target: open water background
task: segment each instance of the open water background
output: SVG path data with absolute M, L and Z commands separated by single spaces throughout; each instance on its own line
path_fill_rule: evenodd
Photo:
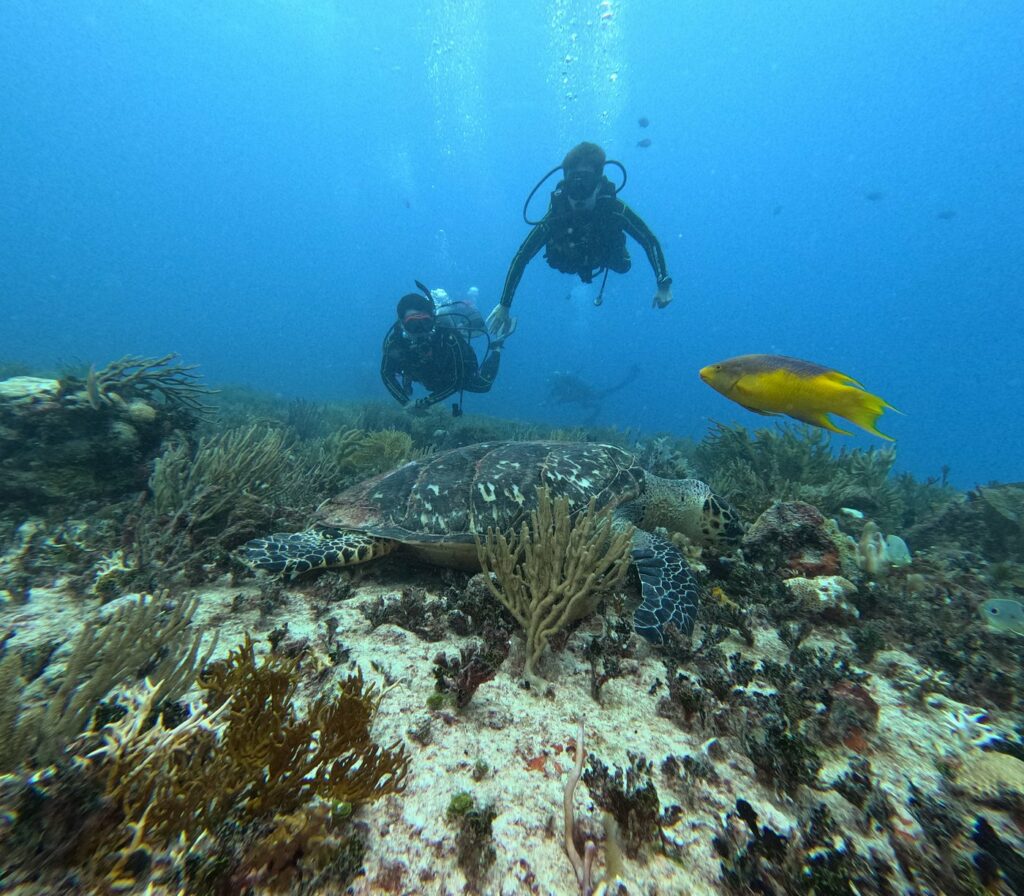
M 880 428 L 898 439 L 899 467 L 924 478 L 948 464 L 955 484 L 1020 480 L 1024 367 L 1024 23 L 1019 2 L 678 3 L 673 0 L 466 2 L 339 2 L 4 0 L 0 19 L 0 361 L 105 363 L 124 354 L 179 353 L 212 383 L 234 382 L 308 399 L 388 398 L 377 377 L 380 343 L 397 301 L 417 277 L 458 297 L 475 284 L 485 314 L 498 298 L 509 260 L 528 230 L 519 213 L 529 188 L 579 140 L 596 140 L 630 172 L 624 197 L 659 234 L 675 284 L 671 308 L 652 311 L 653 277 L 638 246 L 630 274 L 610 277 L 603 307 L 592 306 L 594 291 L 534 260 L 514 301 L 520 322 L 492 394 L 467 398 L 467 410 L 575 425 L 587 412 L 545 403 L 545 382 L 553 370 L 570 370 L 599 387 L 614 383 L 638 362 L 642 376 L 607 401 L 598 422 L 700 437 L 711 420 L 767 425 L 699 382 L 699 367 L 739 353 L 772 352 L 805 358 L 845 371 L 907 413 L 884 417 Z M 853 448 L 880 443 L 859 435 L 836 443 Z

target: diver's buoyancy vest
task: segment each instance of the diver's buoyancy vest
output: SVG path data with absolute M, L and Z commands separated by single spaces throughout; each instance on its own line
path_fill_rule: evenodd
M 612 216 L 615 207 L 616 193 L 614 185 L 605 177 L 602 181 L 593 210 L 574 211 L 561 183 L 551 195 L 550 208 L 547 218 L 550 234 L 545 247 L 545 257 L 549 265 L 563 273 L 578 274 L 588 283 L 594 271 L 608 266 L 609 262 L 621 255 L 625 242 L 625 234 Z
M 473 303 L 467 300 L 449 300 L 444 302 L 439 302 L 436 306 L 436 320 L 438 326 L 456 330 L 468 341 L 476 337 L 486 335 L 487 329 L 483 316 Z

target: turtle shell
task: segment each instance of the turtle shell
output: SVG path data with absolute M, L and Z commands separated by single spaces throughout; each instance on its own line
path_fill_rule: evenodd
M 528 442 L 508 441 L 481 443 L 444 451 L 357 484 L 325 503 L 320 509 L 317 522 L 322 525 L 359 530 L 413 544 L 435 542 L 469 543 L 490 528 L 503 532 L 518 526 L 537 505 L 537 488 L 546 487 L 552 497 L 567 497 L 573 514 L 585 509 L 593 496 L 598 508 L 632 500 L 644 491 L 644 472 L 635 456 L 612 445 L 542 441 Z

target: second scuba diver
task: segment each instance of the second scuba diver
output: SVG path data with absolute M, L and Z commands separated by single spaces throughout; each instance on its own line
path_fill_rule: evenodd
M 413 409 L 422 410 L 462 391 L 481 393 L 489 391 L 497 375 L 504 341 L 515 328 L 513 324 L 501 338 L 488 338 L 488 349 L 481 364 L 469 340 L 476 335 L 487 336 L 485 324 L 475 306 L 467 302 L 445 302 L 439 308 L 434 296 L 447 297 L 440 289 L 433 294 L 417 280 L 421 293 L 411 293 L 402 297 L 397 306 L 397 320 L 387 332 L 382 349 L 381 378 L 389 391 L 403 407 L 412 401 L 413 383 L 420 383 L 430 394 L 413 402 Z M 462 394 L 452 407 L 453 416 L 461 416 Z
M 578 275 L 584 283 L 591 283 L 595 275 L 608 272 L 625 273 L 632 266 L 625 239 L 627 233 L 643 247 L 656 277 L 657 288 L 653 300 L 654 307 L 665 308 L 672 300 L 671 281 L 659 242 L 645 222 L 616 195 L 625 182 L 617 187 L 603 174 L 607 158 L 602 147 L 585 141 L 568 152 L 561 165 L 564 176 L 552 194 L 547 212 L 539 222 L 526 221 L 534 225 L 511 262 L 499 303 L 487 318 L 490 334 L 500 337 L 511 332 L 515 322 L 509 315 L 513 297 L 528 263 L 543 247 L 548 264 L 561 272 Z M 604 285 L 603 281 L 595 304 L 602 304 Z M 538 187 L 527 198 L 527 205 Z

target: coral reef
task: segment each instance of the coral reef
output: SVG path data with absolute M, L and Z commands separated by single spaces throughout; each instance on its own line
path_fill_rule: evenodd
M 74 760 L 60 763 L 55 772 L 7 778 L 8 790 L 0 798 L 14 824 L 2 833 L 7 849 L 4 865 L 12 883 L 32 881 L 54 886 L 66 868 L 88 884 L 88 891 L 121 892 L 136 887 L 185 886 L 188 892 L 235 892 L 256 885 L 320 882 L 343 886 L 360 870 L 366 839 L 350 818 L 354 808 L 404 789 L 410 759 L 403 746 L 380 747 L 369 733 L 383 694 L 374 686 L 366 685 L 359 670 L 339 680 L 336 692 L 317 695 L 301 713 L 294 701 L 299 684 L 299 660 L 271 655 L 258 663 L 251 639 L 224 659 L 207 665 L 199 680 L 207 705 L 168 712 L 165 687 L 147 682 L 140 688 L 119 692 L 98 734 L 92 731 L 76 742 Z M 44 844 L 64 825 L 64 838 L 57 851 Z M 38 858 L 45 849 L 51 853 L 45 862 Z
M 698 474 L 708 482 L 715 491 L 728 497 L 745 518 L 754 518 L 776 501 L 799 501 L 814 505 L 828 516 L 837 515 L 842 507 L 855 508 L 870 515 L 886 526 L 899 525 L 901 504 L 896 486 L 888 480 L 896 455 L 892 446 L 832 454 L 831 435 L 825 430 L 804 426 L 783 425 L 775 429 L 759 429 L 751 436 L 744 427 L 717 425 L 695 449 L 694 459 Z
M 978 610 L 990 599 L 1024 600 L 1021 484 L 989 484 L 961 495 L 944 482 L 891 475 L 892 449 L 835 454 L 821 430 L 715 430 L 698 446 L 672 436 L 590 429 L 567 430 L 439 411 L 414 418 L 388 405 L 290 402 L 233 389 L 176 400 L 153 385 L 159 368 L 126 360 L 105 370 L 0 383 L 0 452 L 12 445 L 4 425 L 43 437 L 4 454 L 15 472 L 0 489 L 30 483 L 0 509 L 0 876 L 11 891 L 249 893 L 626 893 L 1017 893 L 1024 888 L 1021 767 L 1024 762 L 1024 637 L 987 625 Z M 506 558 L 476 576 L 414 564 L 397 554 L 377 565 L 287 581 L 250 577 L 230 556 L 245 536 L 303 523 L 322 499 L 367 475 L 430 451 L 480 440 L 553 437 L 628 445 L 654 473 L 709 476 L 754 522 L 739 550 L 687 552 L 705 593 L 693 639 L 652 648 L 629 631 L 634 586 L 619 574 L 609 520 L 562 519 L 554 502 L 521 532 L 504 533 Z M 556 733 L 586 706 L 588 744 Z M 516 687 L 524 663 L 528 680 L 540 667 L 559 689 Z M 45 487 L 23 476 L 30 451 L 39 455 Z M 43 408 L 76 423 L 46 432 Z M 170 583 L 200 585 L 195 596 L 157 590 Z M 359 669 L 374 670 L 383 685 L 368 685 Z M 116 453 L 122 472 L 103 469 Z

